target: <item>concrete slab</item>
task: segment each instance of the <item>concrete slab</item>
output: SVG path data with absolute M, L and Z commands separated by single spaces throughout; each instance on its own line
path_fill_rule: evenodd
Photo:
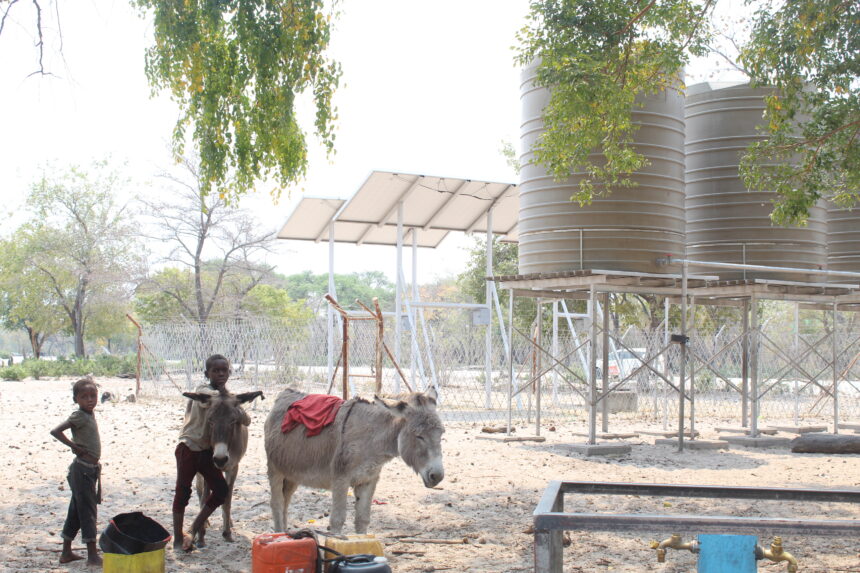
M 596 437 L 601 440 L 628 439 L 639 437 L 639 433 L 597 433 Z M 583 433 L 573 432 L 572 435 L 577 436 L 588 437 L 588 433 Z
M 827 426 L 814 426 L 810 425 L 808 426 L 769 426 L 769 428 L 788 433 L 799 434 L 825 432 L 828 430 Z
M 854 430 L 856 434 L 856 432 L 860 431 L 860 424 L 846 423 L 839 423 L 838 426 L 839 429 L 847 429 Z
M 678 438 L 678 431 L 676 430 L 667 431 L 655 430 L 638 430 L 638 434 L 659 436 L 669 438 L 673 437 Z M 691 434 L 691 431 L 685 431 L 683 436 L 690 438 L 699 436 L 699 432 L 697 431 Z
M 714 429 L 718 432 L 730 432 L 744 434 L 750 434 L 750 428 L 738 427 L 718 427 Z M 759 428 L 759 433 L 768 435 L 772 435 L 777 434 L 778 430 L 774 428 Z
M 578 453 L 587 456 L 604 455 L 608 456 L 617 455 L 623 455 L 629 453 L 632 449 L 631 444 L 621 443 L 600 443 L 596 444 L 571 444 L 564 447 L 573 453 Z
M 684 448 L 691 450 L 716 450 L 729 449 L 729 443 L 724 441 L 702 440 L 684 440 Z M 655 445 L 662 445 L 677 446 L 678 442 L 677 438 L 672 439 L 662 438 L 655 440 Z
M 766 437 L 734 436 L 721 436 L 719 439 L 733 445 L 737 445 L 747 447 L 769 448 L 778 447 L 790 447 L 791 442 L 791 438 L 764 436 Z

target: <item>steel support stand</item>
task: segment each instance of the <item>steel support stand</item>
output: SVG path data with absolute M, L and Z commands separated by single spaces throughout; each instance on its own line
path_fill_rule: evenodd
M 588 365 L 587 369 L 589 386 L 589 417 L 588 444 L 592 445 L 596 444 L 597 390 L 596 371 L 595 367 L 596 353 L 597 331 L 596 311 L 597 305 L 596 291 L 595 286 L 591 284 L 588 308 L 590 331 L 590 342 L 587 353 Z
M 508 368 L 509 372 L 508 383 L 508 404 L 507 427 L 507 434 L 510 435 L 512 427 L 512 409 L 514 378 L 514 364 L 513 347 L 514 329 L 513 325 L 514 321 L 514 290 L 510 288 L 509 293 L 508 313 L 509 329 L 509 336 L 507 341 L 508 345 Z
M 536 367 L 537 377 L 534 382 L 535 404 L 536 417 L 535 420 L 535 435 L 540 437 L 541 413 L 541 397 L 543 370 L 542 363 L 543 357 L 541 352 L 536 352 Z M 543 302 L 541 298 L 537 298 L 537 347 L 541 350 L 543 347 L 542 328 Z
M 334 373 L 334 324 L 336 315 L 334 310 L 330 304 L 327 308 L 327 339 L 328 347 L 327 360 L 328 374 L 327 379 L 332 380 Z M 336 299 L 337 297 L 334 281 L 334 248 L 335 244 L 334 235 L 334 221 L 329 224 L 329 259 L 328 290 L 329 294 Z
M 397 207 L 396 253 L 396 276 L 395 309 L 395 332 L 394 347 L 395 360 L 397 364 L 401 364 L 402 330 L 402 295 L 403 287 L 401 275 L 403 255 L 402 253 L 403 241 L 403 214 L 404 206 L 403 201 L 399 201 Z M 396 379 L 394 385 L 395 394 L 400 392 L 400 381 Z
M 679 377 L 679 388 L 680 392 L 679 399 L 678 443 L 678 452 L 684 452 L 684 435 L 686 380 L 686 362 L 687 356 L 685 339 L 687 331 L 687 315 L 688 265 L 686 262 L 682 264 L 682 282 L 681 305 L 681 329 L 680 354 Z
M 742 359 L 741 368 L 742 383 L 741 390 L 741 427 L 749 427 L 749 384 L 750 344 L 750 325 L 749 321 L 751 304 L 749 299 L 744 299 L 742 310 L 742 324 L 743 332 L 741 358 Z
M 839 381 L 838 360 L 838 310 L 837 303 L 835 300 L 832 307 L 833 319 L 832 351 L 833 392 L 833 407 L 834 419 L 833 424 L 834 430 L 834 434 L 838 434 L 839 426 L 839 400 L 838 385 Z
M 485 407 L 489 410 L 492 406 L 492 327 L 492 285 L 490 281 L 486 281 L 485 300 L 488 311 L 488 322 L 486 326 L 485 339 Z M 486 253 L 485 252 L 486 266 L 485 272 L 487 277 L 493 276 L 493 210 L 491 207 L 487 212 Z
M 602 358 L 602 383 L 601 402 L 602 406 L 601 427 L 603 432 L 608 432 L 609 420 L 609 375 L 608 371 L 609 359 L 609 346 L 608 342 L 609 320 L 609 293 L 603 293 L 602 320 L 603 329 L 602 332 L 602 346 L 601 350 Z M 619 375 L 623 375 L 620 370 L 621 362 L 616 359 L 619 369 Z
M 411 305 L 408 310 L 410 314 L 411 338 L 411 372 L 410 372 L 412 387 L 417 390 L 419 386 L 417 382 L 418 358 L 419 350 L 417 333 L 418 325 L 418 313 L 424 310 Z M 412 273 L 411 302 L 417 302 L 419 297 L 417 281 L 417 262 L 418 258 L 417 243 L 417 229 L 411 228 L 412 250 Z
M 668 430 L 669 395 L 670 391 L 670 387 L 664 383 L 662 395 L 662 419 L 663 431 Z M 670 303 L 668 297 L 664 297 L 664 348 L 670 344 L 669 324 L 670 310 Z M 668 354 L 664 358 L 664 377 L 668 379 L 669 375 L 669 358 Z M 655 400 L 657 399 L 655 395 Z
M 799 303 L 795 301 L 794 306 L 794 348 L 793 355 L 797 356 L 800 351 L 799 338 Z M 798 380 L 795 379 L 793 383 L 794 391 L 794 413 L 793 420 L 795 425 L 799 425 L 800 415 L 800 397 L 799 393 Z
M 555 357 L 559 356 L 559 338 L 558 317 L 559 301 L 555 300 L 552 304 L 552 356 Z M 553 404 L 558 405 L 558 384 L 559 374 L 557 370 L 553 367 L 552 376 L 552 398 Z
M 758 311 L 758 297 L 752 296 L 750 300 L 750 333 L 751 337 L 750 346 L 750 389 L 749 393 L 750 407 L 750 437 L 758 437 L 759 398 L 758 393 L 759 362 L 760 346 Z

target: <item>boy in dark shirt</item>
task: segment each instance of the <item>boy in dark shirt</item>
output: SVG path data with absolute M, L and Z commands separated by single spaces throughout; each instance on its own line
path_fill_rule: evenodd
M 50 432 L 53 437 L 71 449 L 76 456 L 69 468 L 68 479 L 72 496 L 62 532 L 63 546 L 59 559 L 60 563 L 67 563 L 83 558 L 72 551 L 71 543 L 79 531 L 87 549 L 87 564 L 102 566 L 102 560 L 97 551 L 96 544 L 96 528 L 97 504 L 101 502 L 100 479 L 100 437 L 94 414 L 94 409 L 98 401 L 98 391 L 95 382 L 89 378 L 82 378 L 73 385 L 73 398 L 80 408 Z M 64 432 L 69 429 L 73 432 L 71 441 Z

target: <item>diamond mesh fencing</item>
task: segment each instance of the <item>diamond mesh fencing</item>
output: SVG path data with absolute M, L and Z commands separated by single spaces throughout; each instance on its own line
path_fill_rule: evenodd
M 382 394 L 438 388 L 442 419 L 503 425 L 509 417 L 515 424 L 552 423 L 587 424 L 590 404 L 589 359 L 594 368 L 599 392 L 605 377 L 609 393 L 596 404 L 601 427 L 635 424 L 676 428 L 680 409 L 681 345 L 669 341 L 678 328 L 613 325 L 607 332 L 605 353 L 600 322 L 592 347 L 592 330 L 586 318 L 552 327 L 551 320 L 544 320 L 540 334 L 534 324 L 529 333 L 516 329 L 512 336 L 512 361 L 508 354 L 508 336 L 496 325 L 473 325 L 471 311 L 447 308 L 410 314 L 402 319 L 399 346 L 393 316 L 384 316 L 382 339 L 377 320 L 349 319 L 348 344 L 344 353 L 342 322 L 335 317 L 330 338 L 325 317 L 303 324 L 258 319 L 226 320 L 206 324 L 166 323 L 144 326 L 141 342 L 141 393 L 155 395 L 174 395 L 203 383 L 203 364 L 208 355 L 221 352 L 234 364 L 231 388 L 255 387 L 274 394 L 287 385 L 308 392 L 342 393 L 346 363 L 348 395 L 372 395 L 380 384 Z M 717 327 L 689 328 L 685 374 L 685 418 L 719 427 L 749 425 L 751 415 L 758 414 L 757 425 L 806 425 L 856 421 L 860 416 L 860 329 L 851 313 L 841 313 L 834 338 L 832 317 L 822 312 L 818 328 L 797 329 L 797 321 L 778 315 L 745 333 L 740 312 L 724 318 Z

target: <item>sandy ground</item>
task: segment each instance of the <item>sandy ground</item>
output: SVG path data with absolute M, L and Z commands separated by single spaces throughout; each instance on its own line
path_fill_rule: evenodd
M 544 424 L 545 442 L 502 442 L 499 436 L 481 432 L 481 424 L 448 424 L 443 443 L 447 478 L 436 489 L 424 489 L 419 478 L 397 458 L 386 466 L 375 497 L 370 531 L 382 540 L 394 572 L 444 571 L 509 572 L 533 570 L 532 514 L 549 479 L 860 489 L 860 461 L 857 456 L 799 455 L 782 448 L 678 452 L 676 446 L 654 445 L 655 437 L 643 434 L 630 440 L 632 452 L 619 457 L 586 457 L 570 451 L 568 445 L 582 442 L 583 425 L 557 425 Z M 0 570 L 19 572 L 87 571 L 82 562 L 59 566 L 60 532 L 70 496 L 64 476 L 72 457 L 48 432 L 73 410 L 69 380 L 0 382 L 0 427 L 7 443 L 1 446 L 3 466 L 0 486 Z M 96 411 L 102 435 L 104 502 L 99 509 L 99 529 L 103 529 L 112 515 L 140 510 L 169 529 L 175 462 L 173 453 L 184 407 L 183 400 L 178 397 L 101 404 Z M 262 428 L 272 397 L 249 410 L 253 418 L 249 451 L 242 463 L 233 505 L 237 540 L 230 544 L 220 537 L 221 514 L 214 515 L 208 547 L 189 554 L 166 553 L 166 571 L 250 572 L 252 538 L 271 529 Z M 736 502 L 625 496 L 570 496 L 565 509 L 577 512 L 703 514 L 767 517 L 860 519 L 860 507 L 744 501 Z M 570 545 L 564 549 L 565 571 L 694 571 L 696 559 L 686 552 L 671 551 L 665 564 L 658 564 L 648 541 L 665 535 L 644 531 L 633 534 L 569 531 Z M 860 571 L 859 539 L 785 536 L 784 546 L 800 560 L 800 571 Z M 328 492 L 299 488 L 290 517 L 295 526 L 325 529 L 330 500 Z M 126 380 L 97 380 L 103 389 L 124 396 L 132 384 Z M 458 544 L 404 542 L 404 538 L 469 541 Z M 759 571 L 785 571 L 787 565 L 760 563 Z M 534 435 L 534 428 L 518 426 L 516 436 Z M 703 438 L 716 438 L 718 433 L 699 426 Z

